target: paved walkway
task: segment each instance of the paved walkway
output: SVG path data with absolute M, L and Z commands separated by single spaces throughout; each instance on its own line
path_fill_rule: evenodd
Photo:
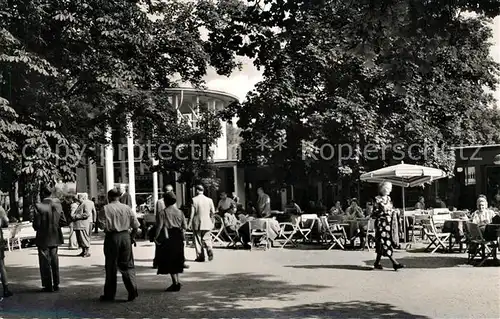
M 190 263 L 191 267 L 182 276 L 184 286 L 180 293 L 168 293 L 163 291 L 170 283 L 170 276 L 157 276 L 151 266 L 154 247 L 148 242 L 140 242 L 134 250 L 136 261 L 140 297 L 133 302 L 100 303 L 97 299 L 102 292 L 104 280 L 104 260 L 101 241 L 94 240 L 91 258 L 73 257 L 79 252 L 60 249 L 61 289 L 58 293 L 39 293 L 40 285 L 37 253 L 33 248 L 7 253 L 6 260 L 12 289 L 16 295 L 0 302 L 0 317 L 11 318 L 296 318 L 500 318 L 500 268 L 490 267 L 475 268 L 466 265 L 466 255 L 431 254 L 399 252 L 395 256 L 409 267 L 397 272 L 391 270 L 375 271 L 369 270 L 374 258 L 374 252 L 310 250 L 290 250 L 252 251 L 216 249 L 214 261 L 205 263 Z M 126 292 L 120 280 L 117 298 L 126 299 Z M 187 248 L 187 259 L 194 259 L 194 250 Z

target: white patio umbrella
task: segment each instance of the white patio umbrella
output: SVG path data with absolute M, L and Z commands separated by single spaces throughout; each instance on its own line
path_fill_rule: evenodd
M 413 165 L 401 163 L 401 164 L 391 166 L 383 168 L 370 172 L 365 173 L 360 176 L 360 180 L 363 181 L 373 183 L 378 183 L 386 181 L 398 186 L 402 186 L 403 217 L 403 231 L 406 243 L 406 222 L 404 214 L 405 212 L 405 196 L 404 189 L 407 187 L 413 187 L 420 186 L 426 183 L 446 177 L 446 173 L 440 169 L 416 165 Z

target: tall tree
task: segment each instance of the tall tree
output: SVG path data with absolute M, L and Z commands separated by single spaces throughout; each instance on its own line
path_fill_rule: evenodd
M 239 116 L 238 126 L 244 129 L 245 149 L 244 157 L 249 161 L 271 164 L 282 180 L 306 180 L 313 176 L 333 180 L 344 176 L 355 177 L 364 171 L 397 160 L 440 167 L 451 173 L 454 165 L 454 157 L 448 146 L 460 144 L 498 142 L 499 122 L 490 118 L 494 98 L 484 88 L 495 89 L 499 67 L 490 57 L 491 19 L 500 13 L 500 3 L 494 0 L 482 1 L 361 0 L 348 2 L 319 0 L 297 1 L 247 1 L 228 0 L 222 1 L 227 9 L 212 19 L 210 41 L 221 47 L 230 47 L 240 54 L 254 58 L 256 66 L 264 69 L 264 80 L 248 95 L 245 103 L 234 106 L 228 117 Z M 275 141 L 280 138 L 286 139 L 285 149 Z
M 11 190 L 13 183 L 20 181 L 25 185 L 56 179 L 71 180 L 75 177 L 75 166 L 81 163 L 81 157 L 96 156 L 96 144 L 104 144 L 106 127 L 125 126 L 120 115 L 126 113 L 131 115 L 137 137 L 151 137 L 153 129 L 157 140 L 168 141 L 173 145 L 185 143 L 187 137 L 204 138 L 208 144 L 213 142 L 219 133 L 213 116 L 208 117 L 205 130 L 192 129 L 171 110 L 164 89 L 177 85 L 170 80 L 176 75 L 184 81 L 199 87 L 210 63 L 223 74 L 227 74 L 237 65 L 232 56 L 217 52 L 201 37 L 200 28 L 204 24 L 203 17 L 212 15 L 195 2 L 176 1 L 122 1 L 88 0 L 75 2 L 61 0 L 39 1 L 15 0 L 0 0 L 0 128 L 0 146 L 1 188 Z M 208 160 L 193 160 L 161 163 L 179 171 L 186 171 L 194 165 L 206 165 Z

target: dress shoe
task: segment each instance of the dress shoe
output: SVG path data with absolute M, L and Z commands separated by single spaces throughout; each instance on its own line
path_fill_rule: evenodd
M 393 267 L 396 272 L 399 268 L 400 269 L 405 268 L 405 265 L 398 263 L 399 264 L 394 264 Z
M 59 287 L 60 286 L 56 285 L 53 287 L 53 291 L 59 291 Z
M 134 299 L 138 297 L 138 292 L 136 289 L 131 295 L 129 292 L 128 299 L 129 302 L 134 300 Z
M 383 266 L 379 264 L 375 264 L 374 267 L 374 269 L 381 270 L 383 270 Z
M 105 296 L 106 295 L 101 295 L 99 299 L 102 302 L 110 302 L 114 301 L 114 298 Z
M 185 264 L 183 266 L 184 269 L 188 269 L 191 267 L 189 265 Z
M 53 292 L 53 289 L 51 288 L 52 287 L 48 288 L 45 287 L 41 289 L 41 292 Z
M 209 250 L 211 251 L 208 251 L 208 260 L 211 261 L 213 260 L 214 256 L 213 255 L 213 251 Z
M 87 258 L 91 256 L 91 254 L 89 253 L 87 253 L 82 256 L 83 258 Z
M 205 258 L 203 257 L 198 257 L 200 258 L 196 258 L 195 261 L 196 262 L 205 262 Z
M 176 292 L 180 291 L 181 287 L 181 284 L 172 284 L 172 285 L 165 290 L 165 291 L 170 292 Z
M 13 296 L 13 293 L 11 291 L 7 289 L 8 290 L 4 290 L 3 297 L 6 298 Z

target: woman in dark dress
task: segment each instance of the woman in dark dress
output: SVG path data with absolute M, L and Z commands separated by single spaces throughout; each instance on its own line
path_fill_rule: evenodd
M 172 285 L 165 290 L 167 291 L 180 291 L 181 287 L 179 279 L 179 274 L 183 272 L 185 260 L 184 251 L 184 232 L 187 228 L 187 224 L 183 212 L 175 206 L 176 198 L 167 193 L 164 198 L 166 208 L 161 211 L 157 212 L 156 219 L 156 232 L 155 241 L 158 249 L 157 258 L 158 269 L 157 274 L 161 275 L 170 274 L 172 279 Z
M 389 195 L 392 190 L 392 184 L 389 182 L 384 182 L 379 185 L 380 196 L 376 196 L 375 204 L 372 217 L 375 219 L 375 231 L 376 251 L 377 255 L 374 267 L 376 269 L 384 269 L 380 263 L 382 256 L 387 257 L 391 260 L 394 270 L 397 270 L 404 267 L 404 265 L 397 262 L 393 256 L 393 246 L 394 244 L 392 236 L 392 217 L 393 207 L 391 199 Z

